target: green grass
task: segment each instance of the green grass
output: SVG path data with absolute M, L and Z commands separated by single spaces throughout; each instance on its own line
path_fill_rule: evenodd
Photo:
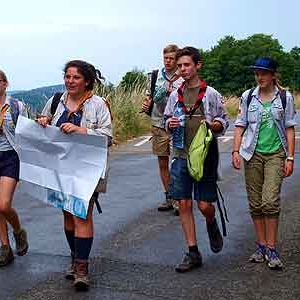
M 146 93 L 145 87 L 141 86 L 137 86 L 129 92 L 123 88 L 119 87 L 113 90 L 110 90 L 103 86 L 101 86 L 95 92 L 100 95 L 104 97 L 108 100 L 110 104 L 113 117 L 113 128 L 114 143 L 118 144 L 127 140 L 131 138 L 139 136 L 146 132 L 149 132 L 151 127 L 150 119 L 144 113 L 140 113 L 142 104 Z

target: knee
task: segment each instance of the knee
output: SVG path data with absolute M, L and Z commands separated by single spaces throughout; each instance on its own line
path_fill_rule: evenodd
M 202 201 L 198 201 L 198 207 L 201 212 L 204 216 L 209 214 L 213 211 L 212 210 L 214 211 L 214 207 L 213 204 L 206 202 Z
M 192 201 L 184 200 L 180 200 L 179 203 L 179 209 L 181 214 L 190 213 L 192 212 Z
M 4 214 L 8 212 L 9 212 L 9 211 L 11 208 L 10 204 L 0 199 L 0 213 Z

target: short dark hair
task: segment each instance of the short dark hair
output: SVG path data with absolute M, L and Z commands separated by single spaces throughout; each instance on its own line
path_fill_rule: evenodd
M 202 58 L 200 53 L 198 49 L 194 47 L 188 46 L 179 50 L 176 55 L 176 60 L 183 56 L 190 56 L 195 64 L 199 64 L 197 63 L 202 62 Z
M 87 83 L 88 83 L 85 89 L 89 91 L 94 89 L 95 84 L 101 84 L 101 79 L 103 79 L 101 72 L 97 69 L 91 64 L 85 61 L 79 60 L 74 60 L 67 62 L 63 70 L 65 74 L 69 68 L 73 67 L 77 68 L 78 72 L 82 75 Z

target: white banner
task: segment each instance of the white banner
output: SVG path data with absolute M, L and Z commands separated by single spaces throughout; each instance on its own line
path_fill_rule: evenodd
M 35 198 L 42 200 L 81 218 L 86 218 L 89 201 L 100 178 L 104 178 L 107 161 L 107 136 L 72 134 L 65 134 L 58 127 L 50 126 L 44 128 L 32 120 L 19 116 L 16 128 L 16 141 L 20 149 L 20 178 L 22 182 L 20 186 L 21 189 Z

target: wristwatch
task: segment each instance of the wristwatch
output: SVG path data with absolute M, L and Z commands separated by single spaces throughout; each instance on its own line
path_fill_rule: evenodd
M 294 161 L 294 157 L 293 156 L 289 156 L 285 159 L 288 161 Z

